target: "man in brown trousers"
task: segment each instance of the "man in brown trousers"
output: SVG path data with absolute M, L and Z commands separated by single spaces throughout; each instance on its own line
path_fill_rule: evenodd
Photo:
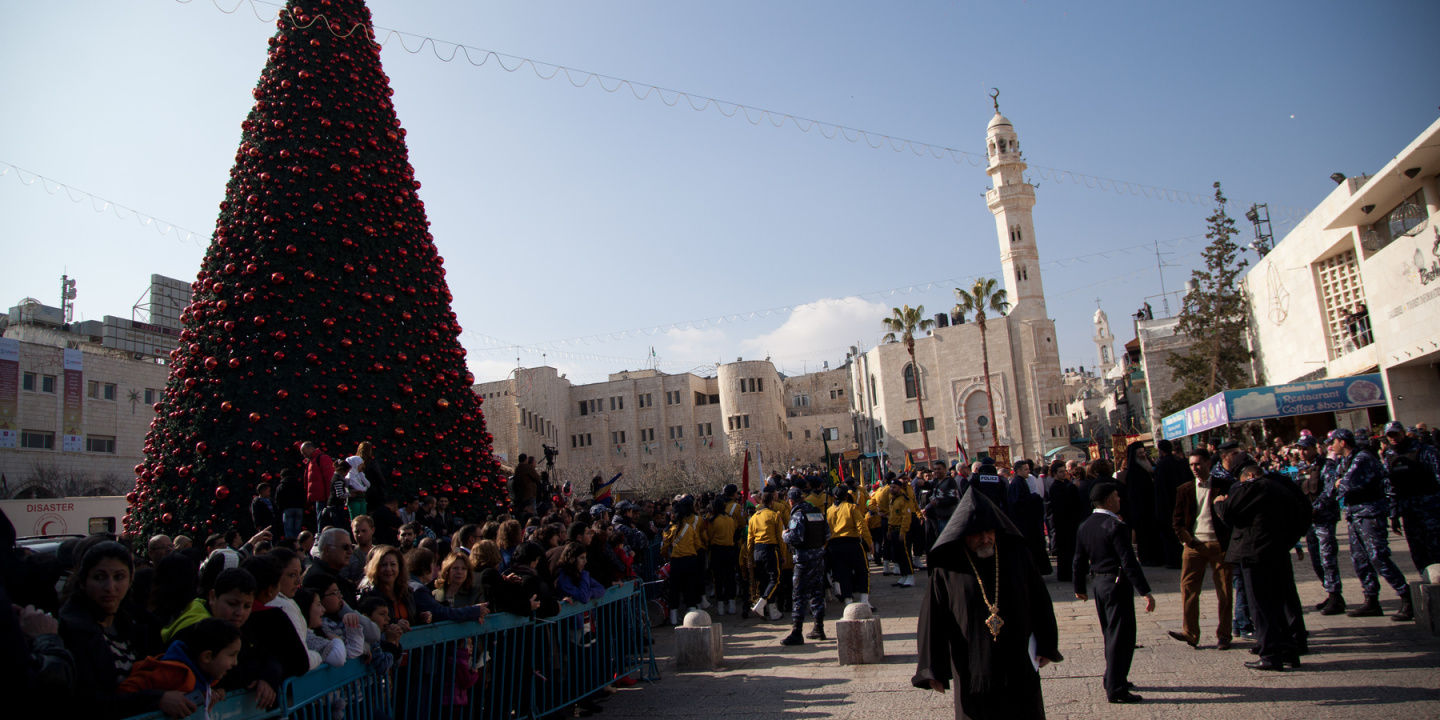
M 1218 601 L 1217 649 L 1228 650 L 1231 645 L 1233 599 L 1232 594 L 1232 565 L 1224 560 L 1232 532 L 1213 512 L 1213 501 L 1229 493 L 1228 481 L 1211 476 L 1211 454 L 1203 448 L 1197 448 L 1188 455 L 1189 467 L 1195 479 L 1179 487 L 1176 492 L 1176 504 L 1173 517 L 1173 528 L 1177 538 L 1184 546 L 1180 582 L 1183 611 L 1182 631 L 1167 633 L 1173 638 L 1198 649 L 1200 636 L 1199 621 L 1199 599 L 1204 576 L 1209 568 Z

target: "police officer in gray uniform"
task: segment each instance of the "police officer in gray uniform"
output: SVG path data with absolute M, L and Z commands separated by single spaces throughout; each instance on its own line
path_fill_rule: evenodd
M 1336 495 L 1343 499 L 1350 532 L 1349 538 L 1353 564 L 1364 593 L 1364 605 L 1348 612 L 1351 617 L 1382 616 L 1383 612 L 1378 600 L 1379 577 L 1383 577 L 1401 599 L 1401 608 L 1395 615 L 1396 620 L 1413 619 L 1410 588 L 1403 574 L 1391 559 L 1386 520 L 1389 516 L 1390 502 L 1384 467 L 1371 450 L 1359 447 L 1354 433 L 1344 428 L 1331 432 L 1331 449 L 1340 459 L 1335 486 Z
M 1304 435 L 1297 442 L 1303 463 L 1299 468 L 1299 487 L 1312 505 L 1312 525 L 1306 537 L 1314 570 L 1327 593 L 1327 598 L 1315 607 L 1324 615 L 1337 615 L 1347 610 L 1342 591 L 1342 584 L 1338 564 L 1338 543 L 1336 529 L 1340 516 L 1340 510 L 1335 494 L 1336 474 L 1340 461 L 1337 457 L 1321 458 L 1320 442 L 1312 435 Z
M 789 490 L 788 497 L 793 507 L 790 522 L 783 534 L 784 541 L 790 546 L 794 561 L 793 587 L 792 632 L 781 641 L 782 645 L 802 645 L 805 637 L 817 640 L 826 640 L 823 624 L 825 611 L 824 586 L 824 569 L 825 547 L 830 535 L 830 530 L 822 511 L 804 500 L 804 491 L 797 485 Z M 801 633 L 805 615 L 805 607 L 807 600 L 815 620 L 813 631 L 802 637 Z
M 1403 531 L 1415 566 L 1423 572 L 1429 565 L 1440 562 L 1440 454 L 1434 448 L 1408 436 L 1403 425 L 1394 420 L 1384 428 L 1390 447 L 1386 450 L 1384 459 L 1395 501 L 1391 511 L 1392 528 L 1398 531 L 1403 519 Z

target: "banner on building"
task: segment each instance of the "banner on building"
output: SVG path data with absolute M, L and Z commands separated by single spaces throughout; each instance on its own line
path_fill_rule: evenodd
M 83 430 L 84 396 L 83 360 L 82 352 L 76 348 L 63 350 L 64 390 L 62 424 L 62 452 L 81 452 L 85 451 Z
M 1328 412 L 1341 412 L 1386 405 L 1386 397 L 1383 380 L 1379 373 L 1229 391 L 1224 393 L 1230 419 L 1237 421 Z
M 1184 437 L 1188 434 L 1186 431 L 1185 412 L 1181 411 L 1165 417 L 1162 421 L 1161 436 L 1162 438 L 1174 440 Z
M 0 448 L 16 448 L 19 430 L 18 419 L 18 404 L 20 384 L 19 340 L 12 338 L 0 338 Z

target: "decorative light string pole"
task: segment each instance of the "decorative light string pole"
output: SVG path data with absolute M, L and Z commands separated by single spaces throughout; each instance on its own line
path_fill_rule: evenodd
M 504 487 L 463 350 L 441 259 L 434 245 L 389 88 L 370 30 L 371 17 L 362 0 L 292 0 L 279 16 L 238 149 L 214 235 L 193 286 L 194 302 L 182 315 L 183 329 L 163 398 L 148 434 L 125 529 L 133 534 L 217 532 L 243 524 L 256 484 L 275 481 L 282 469 L 299 469 L 299 443 L 310 439 L 335 458 L 351 455 L 360 441 L 373 442 L 390 475 L 379 480 L 388 493 L 447 493 L 459 513 L 500 507 Z M 356 29 L 342 35 L 329 28 Z

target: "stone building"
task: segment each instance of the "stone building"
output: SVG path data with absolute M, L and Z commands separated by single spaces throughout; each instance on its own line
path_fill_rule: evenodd
M 787 433 L 792 464 L 820 463 L 824 457 L 826 444 L 832 454 L 859 448 L 857 414 L 852 405 L 850 365 L 783 379 Z
M 750 449 L 757 474 L 762 457 L 766 470 L 819 461 L 823 455 L 822 431 L 830 435 L 832 452 L 849 449 L 855 441 L 847 391 L 849 384 L 847 367 L 785 378 L 768 360 L 738 361 L 717 366 L 715 377 L 703 377 L 692 373 L 674 374 L 648 369 L 612 373 L 604 382 L 575 385 L 551 367 L 521 368 L 504 380 L 475 384 L 498 457 L 511 466 L 521 453 L 537 457 L 543 470 L 544 444 L 558 450 L 555 480 L 582 484 L 582 495 L 590 478 L 625 473 L 620 490 L 661 473 L 676 472 L 699 478 L 736 480 L 739 472 L 735 458 Z
M 1191 338 L 1177 332 L 1179 317 L 1137 320 L 1137 336 L 1141 368 L 1144 377 L 1147 397 L 1146 404 L 1150 428 L 1159 428 L 1170 398 L 1182 388 L 1182 383 L 1176 380 L 1167 361 L 1168 357 L 1187 353 L 1193 342 Z
M 1393 417 L 1409 425 L 1425 422 L 1433 427 L 1440 423 L 1440 262 L 1440 231 L 1431 220 L 1440 209 L 1440 123 L 1438 119 L 1373 174 L 1347 177 L 1337 172 L 1335 189 L 1244 275 L 1243 283 L 1250 297 L 1256 370 L 1262 384 L 1276 385 L 1378 372 L 1383 376 L 1388 408 L 1348 412 L 1342 418 L 1332 411 L 1306 425 L 1317 432 L 1334 426 L 1357 427 Z
M 142 461 L 145 436 L 154 417 L 153 404 L 160 401 L 170 371 L 160 358 L 104 347 L 101 336 L 84 334 L 79 323 L 64 328 L 19 322 L 8 326 L 0 343 L 0 470 L 5 480 L 0 497 L 40 497 L 123 494 L 134 486 L 134 466 Z
M 1013 459 L 1044 457 L 1049 451 L 1070 444 L 1055 327 L 1046 309 L 1032 209 L 1036 203 L 1034 188 L 1024 177 L 1026 166 L 1013 124 L 997 111 L 987 127 L 988 174 L 993 185 L 986 193 L 987 205 L 995 217 L 1005 289 L 1012 309 L 1005 317 L 987 317 L 990 381 L 994 396 L 992 419 L 983 370 L 980 327 L 972 323 L 951 323 L 949 314 L 936 315 L 937 326 L 928 336 L 915 338 L 915 368 L 903 343 L 885 344 L 862 353 L 850 392 L 859 394 L 866 451 L 880 451 L 902 462 L 905 453 L 922 449 L 918 403 L 925 402 L 925 424 L 932 446 L 924 455 L 938 459 L 953 457 L 957 440 L 972 458 L 991 445 L 1007 446 Z

